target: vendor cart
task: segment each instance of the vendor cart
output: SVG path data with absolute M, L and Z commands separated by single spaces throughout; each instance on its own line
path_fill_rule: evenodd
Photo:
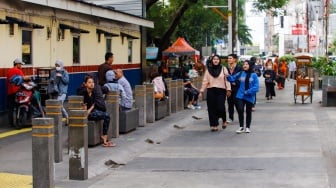
M 296 82 L 294 85 L 294 102 L 296 103 L 298 102 L 296 101 L 301 99 L 302 103 L 303 104 L 306 100 L 310 99 L 310 103 L 312 103 L 313 91 L 312 82 L 313 84 L 313 75 L 311 66 L 311 60 L 312 56 L 309 54 L 297 54 L 295 55 L 296 61 L 296 67 L 297 71 L 296 78 Z

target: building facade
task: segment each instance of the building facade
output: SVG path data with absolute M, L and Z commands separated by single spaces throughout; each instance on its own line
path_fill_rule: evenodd
M 113 68 L 123 68 L 125 75 L 132 85 L 141 83 L 141 61 L 143 55 L 141 50 L 143 41 L 141 32 L 143 27 L 155 27 L 152 22 L 141 17 L 116 10 L 112 7 L 97 5 L 83 1 L 63 0 L 44 1 L 38 0 L 22 0 L 18 1 L 3 1 L 0 5 L 0 51 L 2 52 L 0 58 L 0 88 L 6 88 L 6 75 L 9 68 L 13 67 L 13 60 L 16 58 L 22 58 L 25 63 L 23 70 L 26 75 L 38 76 L 38 69 L 45 67 L 54 67 L 55 60 L 60 59 L 64 61 L 65 69 L 69 72 L 70 76 L 69 95 L 75 94 L 76 88 L 82 83 L 84 75 L 88 72 L 96 72 L 98 65 L 104 62 L 104 56 L 106 52 L 110 51 L 114 53 L 114 59 Z M 0 112 L 4 112 L 6 108 L 6 89 L 0 90 Z M 142 8 L 142 4 L 135 4 L 134 6 Z

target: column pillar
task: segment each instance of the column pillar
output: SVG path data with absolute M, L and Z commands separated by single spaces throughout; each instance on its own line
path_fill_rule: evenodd
M 111 118 L 110 121 L 108 133 L 108 138 L 114 137 L 112 138 L 118 138 L 119 136 L 119 92 L 117 91 L 111 91 L 113 92 L 109 92 L 106 96 L 107 107 L 107 111 L 110 115 Z
M 88 179 L 88 132 L 87 121 L 88 123 L 87 117 L 88 115 L 86 110 L 70 110 L 69 113 L 69 179 L 74 180 L 84 180 Z
M 54 176 L 55 176 L 54 171 L 55 171 L 54 162 L 54 135 L 53 131 L 54 127 L 54 118 L 34 118 L 32 121 L 32 154 L 33 188 L 47 188 L 55 187 Z
M 146 118 L 146 110 L 147 112 L 146 103 L 146 86 L 144 85 L 136 85 L 135 88 L 135 104 L 137 109 L 138 107 L 139 111 L 139 126 L 144 127 L 146 124 L 147 119 Z
M 46 113 L 46 117 L 53 118 L 54 120 L 54 158 L 56 163 L 63 161 L 62 155 L 63 153 L 62 140 L 62 101 L 53 99 L 48 99 L 50 100 L 46 100 L 46 107 L 45 109 Z

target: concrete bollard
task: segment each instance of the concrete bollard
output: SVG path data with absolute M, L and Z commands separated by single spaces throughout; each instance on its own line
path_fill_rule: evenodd
M 88 115 L 86 110 L 70 110 L 69 113 L 69 179 L 74 180 L 84 180 L 88 179 L 88 132 L 87 121 L 88 123 L 87 117 Z
M 54 157 L 54 136 L 53 132 L 54 126 L 53 124 L 55 119 L 51 118 L 36 118 L 32 120 L 32 154 L 33 188 L 48 188 L 55 187 L 54 176 L 55 176 Z
M 111 118 L 110 121 L 108 132 L 108 138 L 115 138 L 119 137 L 119 92 L 117 91 L 111 91 L 113 92 L 109 92 L 106 96 L 107 107 L 107 111 L 110 115 Z
M 176 113 L 177 111 L 177 82 L 176 80 L 172 80 L 171 83 L 171 90 L 170 94 L 171 98 L 170 96 L 171 104 L 171 113 Z
M 153 84 L 147 84 L 145 85 L 146 89 L 146 119 L 147 123 L 153 123 L 155 120 L 155 105 L 154 92 L 154 88 Z
M 183 81 L 182 79 L 178 79 L 177 82 L 177 111 L 180 111 L 184 109 L 184 88 Z
M 46 117 L 53 118 L 54 120 L 54 154 L 55 154 L 54 158 L 56 163 L 63 161 L 62 154 L 63 153 L 62 140 L 62 101 L 58 100 L 51 99 L 47 100 L 46 101 L 46 107 L 45 109 L 46 113 Z
M 169 96 L 170 94 L 171 96 L 171 90 L 172 92 L 171 85 L 171 80 L 172 82 L 171 78 L 166 78 L 165 81 L 166 81 L 167 89 L 169 93 Z M 167 100 L 166 98 L 167 102 L 167 116 L 171 115 L 171 100 L 170 96 L 169 97 Z
M 83 108 L 83 103 L 84 97 L 82 96 L 76 95 L 72 95 L 74 96 L 69 96 L 68 99 L 68 110 L 82 110 Z
M 146 104 L 146 86 L 144 85 L 136 85 L 135 88 L 135 104 L 137 109 L 138 107 L 139 111 L 139 126 L 143 127 L 145 126 L 147 121 L 146 116 L 146 109 L 147 111 Z

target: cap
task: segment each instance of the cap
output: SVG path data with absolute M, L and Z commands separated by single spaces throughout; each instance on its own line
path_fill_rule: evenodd
M 113 81 L 115 78 L 115 74 L 113 70 L 110 70 L 106 72 L 106 80 L 109 81 Z
M 25 65 L 23 64 L 25 64 L 20 58 L 16 58 L 13 62 L 14 65 L 19 64 Z

